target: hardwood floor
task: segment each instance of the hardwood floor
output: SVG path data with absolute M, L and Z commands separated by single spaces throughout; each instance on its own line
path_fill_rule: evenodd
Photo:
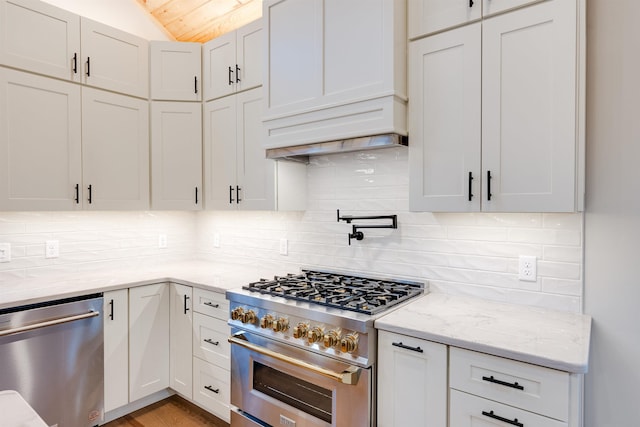
M 103 427 L 229 427 L 229 424 L 223 421 L 176 395 L 168 398 L 115 420 L 103 425 Z

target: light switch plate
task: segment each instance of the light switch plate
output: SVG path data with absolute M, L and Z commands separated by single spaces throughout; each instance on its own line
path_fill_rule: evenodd
M 10 243 L 0 243 L 0 263 L 9 262 L 11 261 L 11 247 Z

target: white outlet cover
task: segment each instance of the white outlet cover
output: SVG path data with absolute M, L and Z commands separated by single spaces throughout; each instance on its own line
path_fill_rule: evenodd
M 219 248 L 220 246 L 220 234 L 218 233 L 214 233 L 213 240 L 213 244 L 214 248 Z
M 11 260 L 11 247 L 10 243 L 0 243 L 0 263 L 10 262 Z
M 57 240 L 48 240 L 46 241 L 45 242 L 45 258 L 58 258 L 59 256 L 59 241 Z
M 533 282 L 537 281 L 537 257 L 533 256 L 522 256 L 522 254 L 519 258 L 519 280 L 524 281 L 529 281 Z
M 288 254 L 288 239 L 284 238 L 281 238 L 279 244 L 279 251 L 280 255 L 287 256 Z
M 167 235 L 165 234 L 160 234 L 158 238 L 158 248 L 163 249 L 167 248 Z

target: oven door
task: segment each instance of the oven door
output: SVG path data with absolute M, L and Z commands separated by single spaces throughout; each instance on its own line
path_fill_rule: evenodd
M 368 427 L 372 426 L 372 370 L 347 364 L 328 357 L 257 335 L 241 331 L 230 337 L 231 349 L 231 406 L 239 414 L 246 414 L 269 425 L 293 427 L 339 426 Z

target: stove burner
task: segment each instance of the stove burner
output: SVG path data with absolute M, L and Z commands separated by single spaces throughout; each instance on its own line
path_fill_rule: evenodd
M 262 279 L 258 282 L 251 283 L 243 288 L 250 291 L 273 296 L 277 296 L 289 299 L 367 314 L 375 314 L 381 312 L 390 307 L 422 293 L 423 289 L 422 284 L 384 280 L 307 270 L 303 270 L 301 274 L 289 274 L 285 276 L 275 276 L 273 280 Z

